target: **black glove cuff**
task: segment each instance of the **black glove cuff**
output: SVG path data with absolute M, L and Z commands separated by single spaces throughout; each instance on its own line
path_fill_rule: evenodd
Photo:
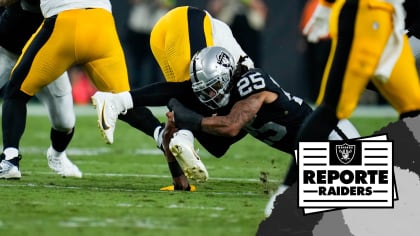
M 191 131 L 200 131 L 201 129 L 201 122 L 203 118 L 203 116 L 190 109 L 186 107 L 180 102 L 176 99 L 171 99 L 168 104 L 169 111 L 170 110 L 174 112 L 174 121 L 177 128 L 183 129 L 187 129 Z
M 196 121 L 195 120 L 194 125 L 191 130 L 192 131 L 201 131 L 202 128 L 201 123 L 201 122 L 203 118 L 203 116 L 197 114 Z

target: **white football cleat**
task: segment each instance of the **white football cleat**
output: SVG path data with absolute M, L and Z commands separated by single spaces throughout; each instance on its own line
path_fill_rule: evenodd
M 1 154 L 0 159 L 0 179 L 20 179 L 21 177 L 21 173 L 19 169 L 19 161 L 21 160 L 21 156 L 20 155 L 9 160 L 5 160 L 4 158 L 5 158 L 4 154 Z
M 185 176 L 191 179 L 198 181 L 208 181 L 208 173 L 206 168 L 194 148 L 194 139 L 191 132 L 186 130 L 181 130 L 175 133 L 174 133 L 173 137 L 170 141 L 169 146 L 170 152 L 174 155 L 183 171 L 184 171 Z
M 117 119 L 121 111 L 117 109 L 117 105 L 115 101 L 112 93 L 104 92 L 96 92 L 91 98 L 93 104 L 97 112 L 98 120 L 98 126 L 107 144 L 112 144 L 114 139 L 114 133 Z
M 57 156 L 54 155 L 55 151 L 50 147 L 47 152 L 47 158 L 49 167 L 58 174 L 64 177 L 71 177 L 80 178 L 82 177 L 82 173 L 77 166 L 70 161 L 67 156 L 65 152 L 64 152 Z

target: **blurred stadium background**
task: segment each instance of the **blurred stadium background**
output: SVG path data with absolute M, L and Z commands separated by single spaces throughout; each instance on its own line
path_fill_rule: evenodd
M 306 0 L 264 0 L 268 9 L 268 13 L 265 26 L 262 30 L 260 47 L 261 55 L 260 65 L 256 65 L 262 67 L 268 71 L 272 76 L 280 81 L 282 86 L 291 92 L 306 99 L 313 98 L 313 94 L 317 88 L 312 86 L 317 81 L 308 77 L 307 69 L 305 60 L 308 50 L 308 46 L 305 41 L 300 35 L 299 26 L 300 19 Z M 129 1 L 123 0 L 111 0 L 113 7 L 117 25 L 123 45 L 127 45 L 127 18 L 130 8 Z M 189 5 L 202 8 L 206 8 L 209 0 L 177 0 L 175 5 Z M 234 35 L 239 40 L 242 35 Z M 242 1 L 240 0 L 227 0 L 230 1 Z
M 300 32 L 300 24 L 304 12 L 306 0 L 285 0 L 281 1 L 273 0 L 111 0 L 117 28 L 123 46 L 125 50 L 130 80 L 133 89 L 152 82 L 164 80 L 154 60 L 147 56 L 148 42 L 143 36 L 133 35 L 133 30 L 129 23 L 131 14 L 135 7 L 134 2 L 163 2 L 167 9 L 183 5 L 190 5 L 208 10 L 214 17 L 224 20 L 230 25 L 235 36 L 244 49 L 254 60 L 257 67 L 262 67 L 268 72 L 289 92 L 310 102 L 315 102 L 325 62 L 327 58 L 330 42 L 326 40 L 316 44 L 306 42 Z M 86 104 L 90 102 L 90 97 L 95 91 L 87 77 L 77 67 L 69 71 L 73 86 L 73 93 L 76 104 Z M 267 15 L 260 21 L 264 21 L 260 25 L 250 24 L 243 12 L 251 1 L 263 2 Z M 361 104 L 385 104 L 384 100 L 375 92 L 367 90 L 360 100 Z M 224 11 L 219 16 L 212 8 L 211 2 L 221 4 Z M 241 6 L 231 6 L 236 4 Z

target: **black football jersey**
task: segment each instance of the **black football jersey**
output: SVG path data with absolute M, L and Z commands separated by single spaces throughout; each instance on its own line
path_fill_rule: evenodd
M 275 148 L 285 152 L 292 153 L 295 148 L 294 146 L 296 135 L 300 127 L 304 120 L 312 111 L 311 107 L 300 98 L 292 95 L 283 89 L 271 76 L 261 69 L 251 69 L 234 82 L 229 103 L 231 107 L 236 102 L 257 93 L 264 91 L 269 91 L 277 94 L 278 98 L 274 102 L 267 104 L 263 104 L 252 121 L 247 124 L 244 130 L 256 138 Z

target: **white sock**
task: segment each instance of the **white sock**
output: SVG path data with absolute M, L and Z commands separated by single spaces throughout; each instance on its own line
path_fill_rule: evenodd
M 51 145 L 49 149 L 52 151 L 50 151 L 53 156 L 55 157 L 59 157 L 63 152 L 59 152 L 55 150 Z
M 163 139 L 162 137 L 163 133 L 163 131 L 160 131 L 164 129 L 163 127 L 159 126 L 157 126 L 154 131 L 154 132 L 153 136 L 155 141 L 156 141 L 158 147 L 161 148 L 162 143 Z
M 125 111 L 133 108 L 133 101 L 130 93 L 128 91 L 126 92 L 122 92 L 115 95 L 118 96 L 118 101 L 120 101 L 123 103 L 121 104 Z
M 19 152 L 17 148 L 14 148 L 10 147 L 5 149 L 4 150 L 3 152 L 5 156 L 5 160 L 10 160 L 18 156 L 19 154 Z

